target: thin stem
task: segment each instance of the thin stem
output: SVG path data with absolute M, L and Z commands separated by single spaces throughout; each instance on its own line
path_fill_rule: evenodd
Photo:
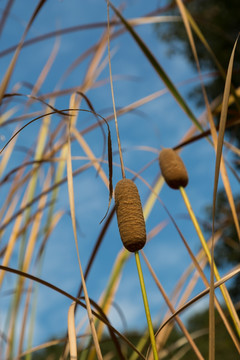
M 117 136 L 118 145 L 120 161 L 121 165 L 122 177 L 125 178 L 125 171 L 124 166 L 122 153 L 120 139 L 118 126 L 116 110 L 115 104 L 113 87 L 112 76 L 111 64 L 110 47 L 110 29 L 109 10 L 109 0 L 107 0 L 107 8 L 108 36 L 108 55 L 109 67 L 110 81 L 112 98 L 114 114 L 115 124 Z
M 139 254 L 138 250 L 135 254 L 136 263 L 138 271 L 139 278 L 142 294 L 145 310 L 147 320 L 148 324 L 150 340 L 151 340 L 153 354 L 154 356 L 154 360 L 158 360 L 158 357 L 156 345 L 154 333 L 152 324 L 150 312 L 148 302 L 145 286 L 144 281 L 141 265 L 140 260 Z

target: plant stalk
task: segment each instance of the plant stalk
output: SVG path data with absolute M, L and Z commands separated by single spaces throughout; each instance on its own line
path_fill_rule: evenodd
M 142 294 L 145 310 L 148 325 L 150 340 L 152 345 L 152 349 L 154 358 L 154 360 L 158 360 L 158 356 L 157 351 L 155 339 L 153 328 L 151 318 L 149 307 L 146 290 L 143 275 L 140 260 L 139 254 L 138 250 L 135 254 L 136 263 L 138 271 L 139 278 Z

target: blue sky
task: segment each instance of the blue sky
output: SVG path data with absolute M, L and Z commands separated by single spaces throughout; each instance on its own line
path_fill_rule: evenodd
M 143 106 L 138 111 L 119 117 L 119 129 L 124 155 L 124 166 L 138 172 L 145 164 L 157 157 L 156 153 L 139 150 L 140 146 L 147 146 L 157 149 L 175 146 L 190 127 L 190 121 L 169 93 Z M 114 83 L 116 107 L 123 107 L 154 92 L 164 89 L 164 85 L 128 33 L 111 41 L 113 76 L 119 76 Z M 46 248 L 41 277 L 75 295 L 78 289 L 80 278 L 69 210 L 67 186 L 60 187 L 57 209 L 63 209 L 65 214 L 50 238 Z M 85 267 L 97 237 L 103 225 L 98 225 L 107 208 L 108 192 L 93 168 L 74 179 L 76 213 L 80 228 L 78 237 L 81 261 Z M 97 0 L 80 1 L 74 0 L 55 0 L 47 1 L 31 28 L 27 39 L 52 31 L 71 26 L 106 21 L 107 17 L 106 2 Z M 145 252 L 166 291 L 170 295 L 183 272 L 190 263 L 190 259 L 175 229 L 170 224 L 145 246 Z M 184 149 L 181 155 L 188 170 L 190 179 L 187 191 L 194 210 L 201 220 L 205 217 L 204 207 L 212 201 L 213 180 L 215 161 L 213 149 L 205 140 L 201 141 Z M 34 346 L 54 335 L 62 337 L 67 327 L 67 312 L 71 302 L 49 289 L 39 286 L 34 341 Z M 52 67 L 41 89 L 42 94 L 53 91 L 62 75 L 75 59 L 100 39 L 103 28 L 67 34 L 59 37 L 59 51 Z M 129 328 L 144 328 L 146 324 L 134 257 L 130 258 L 124 270 L 115 301 L 124 313 Z M 87 282 L 89 294 L 96 302 L 105 287 L 116 257 L 122 246 L 117 227 L 116 218 L 110 226 Z M 167 73 L 176 85 L 195 77 L 196 73 L 180 54 L 169 59 L 166 46 L 157 37 L 153 25 L 144 25 L 136 28 L 139 35 L 143 38 Z M 35 83 L 53 48 L 56 39 L 52 38 L 25 48 L 20 55 L 9 86 L 9 91 L 16 84 L 25 81 Z M 9 16 L 0 40 L 0 51 L 17 44 L 34 9 L 35 2 L 16 0 Z M 199 241 L 191 224 L 186 218 L 186 211 L 179 193 L 171 190 L 165 186 L 161 193 L 161 198 L 177 221 L 194 253 L 199 250 Z M 105 85 L 90 90 L 87 94 L 96 111 L 104 116 L 112 114 L 112 103 L 109 81 Z M 125 3 L 124 14 L 126 18 L 139 17 L 163 5 L 166 2 L 154 1 L 132 0 Z M 144 263 L 143 268 L 153 318 L 159 319 L 165 311 L 160 312 L 164 303 Z M 62 88 L 79 86 L 83 80 L 89 61 L 88 57 L 66 80 Z M 18 145 L 31 146 L 42 123 L 38 122 L 28 127 L 18 136 Z M 91 146 L 96 156 L 101 157 L 103 144 L 102 134 L 98 129 L 86 135 L 85 139 Z M 146 225 L 148 232 L 168 216 L 157 201 Z M 151 184 L 160 172 L 156 161 L 142 176 Z M 89 114 L 79 114 L 78 126 L 79 132 L 93 122 Z M 22 163 L 25 155 L 17 150 L 9 163 L 9 170 Z M 1 147 L 8 140 L 14 131 L 15 125 L 1 129 Z M 144 183 L 136 180 L 143 204 L 147 199 L 149 191 Z M 6 70 L 13 53 L 0 58 L 1 78 Z M 122 328 L 121 319 L 113 308 L 110 318 L 118 329 Z M 57 100 L 56 107 L 61 108 L 68 107 L 69 95 Z M 110 125 L 113 142 L 113 151 L 117 151 L 116 135 L 113 121 Z M 84 155 L 78 144 L 73 144 L 72 149 L 72 156 Z M 179 90 L 185 98 L 192 85 L 179 86 Z M 121 176 L 119 167 L 114 167 L 114 187 Z M 11 275 L 5 285 L 6 290 L 14 286 L 15 277 Z M 109 71 L 107 65 L 98 80 L 108 79 Z M 189 103 L 196 116 L 200 116 L 203 110 L 195 108 L 193 103 Z M 17 268 L 17 248 L 10 265 Z M 73 160 L 73 168 L 80 167 L 80 160 Z M 21 86 L 18 91 L 27 94 L 29 90 Z M 82 308 L 78 313 L 78 319 L 82 319 L 84 315 Z M 234 189 L 238 189 L 236 182 L 230 177 Z M 52 129 L 57 122 L 57 117 L 53 117 Z M 119 164 L 119 157 L 115 155 L 113 161 Z M 1 12 L 7 1 L 1 1 Z M 114 6 L 119 6 L 122 2 L 114 1 Z M 201 283 L 197 291 L 205 289 Z M 1 318 L 7 316 L 2 309 Z M 133 176 L 127 171 L 127 178 Z M 84 101 L 81 107 L 86 108 Z M 105 50 L 104 58 L 108 57 Z M 139 318 L 143 319 L 139 325 Z

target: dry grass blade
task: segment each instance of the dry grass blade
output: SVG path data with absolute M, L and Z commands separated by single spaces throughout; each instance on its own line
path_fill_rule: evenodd
M 93 152 L 86 141 L 84 139 L 80 132 L 74 127 L 72 125 L 71 130 L 72 134 L 73 134 L 88 157 L 91 162 L 92 160 L 92 165 L 95 167 L 99 174 L 104 184 L 105 184 L 107 188 L 108 190 L 108 179 L 102 167 L 99 168 L 99 164 L 98 160 L 95 156 Z
M 198 26 L 191 15 L 187 9 L 183 4 L 182 7 L 184 7 L 184 11 L 187 17 L 189 22 L 190 22 L 191 26 L 198 37 L 201 41 L 204 46 L 211 56 L 222 76 L 223 76 L 224 79 L 226 75 L 224 70 L 214 53 L 208 43 Z
M 160 291 L 172 314 L 176 311 L 175 310 L 171 303 L 171 302 L 168 297 L 157 277 L 144 252 L 142 250 L 142 255 L 146 263 L 148 268 L 156 283 Z M 187 339 L 195 354 L 198 359 L 204 360 L 204 359 L 196 345 L 193 339 L 181 320 L 177 315 L 175 319 L 180 328 Z
M 1 177 L 8 163 L 12 153 L 14 149 L 14 147 L 16 143 L 17 137 L 15 137 L 8 148 L 5 152 L 3 156 L 2 157 L 0 164 L 0 175 Z
M 35 246 L 40 228 L 43 212 L 38 212 L 34 220 L 28 243 L 26 249 L 22 270 L 27 273 L 34 252 Z M 46 179 L 43 186 L 43 193 L 48 188 L 51 182 L 51 172 L 49 171 L 46 177 Z M 38 207 L 40 208 L 44 208 L 46 206 L 47 196 L 46 196 L 39 199 L 39 203 Z
M 77 343 L 75 325 L 75 318 L 74 320 L 75 311 L 74 311 L 76 304 L 74 301 L 70 306 L 68 312 L 68 334 L 70 349 L 70 359 L 72 360 L 76 360 L 77 358 Z
M 113 108 L 115 121 L 115 125 L 117 136 L 118 146 L 120 161 L 121 165 L 122 177 L 125 178 L 125 172 L 122 154 L 119 131 L 118 126 L 117 116 L 115 103 L 113 86 L 112 73 L 111 64 L 110 45 L 110 28 L 109 21 L 110 23 L 109 11 L 109 7 L 110 3 L 109 0 L 107 0 L 107 9 L 108 29 L 107 33 L 108 49 L 108 53 L 109 71 L 110 79 L 111 91 Z
M 21 225 L 23 216 L 21 213 L 16 219 L 13 229 L 10 236 L 6 250 L 2 261 L 2 265 L 6 266 L 8 265 L 12 255 L 18 235 Z M 5 272 L 1 272 L 0 275 L 0 287 L 1 287 L 5 274 Z M 24 205 L 26 200 L 26 193 L 25 195 L 22 202 L 23 206 Z
M 165 84 L 175 99 L 191 120 L 202 133 L 203 129 L 201 125 L 196 118 L 174 85 L 157 60 L 151 52 L 143 41 L 134 30 L 131 25 L 127 22 L 117 9 L 114 7 L 112 3 L 109 3 L 111 7 L 113 10 L 121 20 L 124 25 L 129 32 L 137 43 L 140 48 L 151 64 L 152 66 Z
M 12 6 L 14 2 L 14 0 L 8 0 L 8 1 L 4 9 L 0 22 L 0 34 L 1 34 L 5 23 L 8 17 L 8 15 Z
M 104 171 L 99 162 L 95 156 L 93 152 L 87 143 L 84 139 L 80 132 L 78 132 L 76 128 L 72 126 L 71 130 L 73 134 L 76 138 L 79 143 L 93 165 L 96 169 L 103 181 L 109 191 L 109 200 L 108 209 L 104 217 L 101 221 L 102 222 L 105 218 L 107 215 L 110 205 L 112 197 L 113 190 L 112 185 L 112 148 L 111 143 L 110 132 L 109 131 L 108 140 L 108 149 L 109 169 L 109 180 L 107 177 Z
M 31 96 L 36 96 L 45 80 L 54 62 L 58 52 L 60 45 L 60 40 L 57 39 L 54 45 L 52 52 L 49 57 L 41 73 L 32 90 Z M 28 104 L 29 106 L 29 103 Z
M 32 280 L 49 288 L 68 298 L 84 308 L 85 309 L 87 308 L 85 304 L 82 301 L 75 297 L 58 287 L 48 282 L 37 277 L 13 268 L 7 267 L 0 265 L 0 270 L 2 270 L 11 273 L 16 274 L 25 278 Z M 138 354 L 139 358 L 144 359 L 146 359 L 131 342 L 122 334 L 113 327 L 106 318 L 106 316 L 103 317 L 99 314 L 93 310 L 92 311 L 93 315 L 101 321 L 110 328 L 117 335 L 131 347 Z
M 77 235 L 76 224 L 76 220 L 74 200 L 73 176 L 72 166 L 71 151 L 70 133 L 71 131 L 71 117 L 70 120 L 68 130 L 68 145 L 67 168 L 68 190 L 69 196 L 69 200 L 71 215 L 73 230 L 77 254 L 79 266 L 85 299 L 86 303 L 89 322 L 91 330 L 96 351 L 97 357 L 100 360 L 102 360 L 102 356 L 93 320 L 91 307 L 86 286 L 81 264 L 78 246 Z M 71 103 L 75 103 L 75 98 L 74 95 L 71 99 Z
M 214 53 L 203 34 L 195 21 L 185 6 L 184 9 L 184 10 L 189 22 L 190 23 L 192 28 L 206 49 L 212 58 L 214 63 L 215 63 L 221 75 L 224 80 L 226 79 L 226 75 L 225 71 L 223 67 Z M 233 95 L 232 99 L 234 98 L 235 101 L 238 108 L 239 110 L 239 95 L 235 89 L 233 85 L 231 85 L 231 90 Z
M 83 31 L 90 29 L 103 28 L 105 29 L 107 26 L 107 22 L 103 21 L 104 22 L 97 22 L 84 24 L 68 27 L 43 34 L 27 40 L 24 42 L 22 47 L 26 47 L 36 43 L 44 41 L 51 38 L 55 38 L 58 36 L 64 35 L 76 32 Z M 149 23 L 161 22 L 170 21 L 178 21 L 180 17 L 172 16 L 156 16 L 157 14 L 164 13 L 168 10 L 175 6 L 171 4 L 160 8 L 159 8 L 151 12 L 140 18 L 128 19 L 129 23 L 139 25 Z M 16 49 L 18 45 L 14 45 L 0 52 L 0 58 L 7 55 L 12 52 Z M 110 22 L 110 26 L 116 26 L 122 23 L 116 20 L 115 20 Z M 142 18 L 146 20 L 141 21 Z
M 119 339 L 116 336 L 111 326 L 108 326 L 108 330 L 111 338 L 115 347 L 116 351 L 116 356 L 117 354 L 120 360 L 125 360 L 125 358 L 123 354 L 119 343 Z M 93 307 L 97 310 L 100 316 L 104 319 L 105 319 L 105 323 L 109 323 L 109 321 L 107 317 L 100 306 L 94 301 L 91 299 L 90 298 L 90 302 Z M 124 337 L 123 337 L 124 339 L 126 338 Z M 138 354 L 139 356 L 139 351 Z M 89 360 L 89 357 L 88 358 Z
M 113 187 L 112 178 L 113 174 L 112 155 L 112 146 L 111 133 L 109 125 L 107 121 L 102 116 L 101 118 L 107 126 L 108 132 L 108 161 L 109 175 L 108 180 L 107 182 L 106 176 L 101 166 L 100 162 L 96 161 L 96 159 L 92 151 L 88 145 L 87 144 L 83 137 L 79 132 L 75 131 L 77 129 L 73 128 L 75 132 L 76 137 L 85 152 L 89 157 L 89 159 L 93 161 L 93 165 L 94 165 L 98 173 L 100 172 L 100 176 L 101 176 L 103 181 L 109 190 L 109 202 L 107 211 L 100 223 L 104 220 L 108 213 L 110 206 L 113 194 Z M 93 106 L 87 96 L 81 92 L 76 92 L 79 94 L 84 98 L 88 105 L 91 111 L 95 117 L 101 129 L 103 134 L 104 142 L 103 156 L 104 158 L 105 148 L 105 133 L 102 127 L 102 124 L 97 113 L 95 111 Z
M 215 207 L 217 191 L 219 174 L 221 160 L 225 129 L 226 125 L 228 108 L 229 98 L 230 93 L 231 83 L 233 64 L 236 46 L 237 45 L 238 37 L 236 41 L 237 42 L 235 42 L 229 63 L 225 85 L 222 108 L 219 127 L 219 133 L 217 145 L 216 161 L 215 170 L 214 188 L 213 199 L 213 229 L 214 227 Z M 236 212 L 236 210 L 235 209 L 235 214 L 233 214 L 238 235 L 240 241 L 240 230 Z
M 200 299 L 210 293 L 210 287 L 209 287 L 197 295 L 192 299 L 183 305 L 178 309 L 175 312 L 172 316 L 171 316 L 163 323 L 158 331 L 158 333 L 171 321 L 175 318 L 175 316 L 180 314 L 181 313 L 190 306 L 196 302 Z M 240 273 L 240 266 L 238 266 L 230 272 L 225 276 L 222 277 L 221 280 L 214 283 L 214 288 L 217 288 L 227 281 L 231 279 L 239 273 Z M 238 344 L 238 351 L 240 351 L 239 342 Z
M 182 16 L 192 50 L 199 74 L 201 83 L 202 90 L 206 106 L 208 117 L 213 135 L 215 147 L 216 145 L 216 137 L 217 137 L 213 119 L 208 100 L 207 95 L 203 82 L 201 74 L 200 66 L 197 53 L 194 42 L 191 30 L 188 20 L 187 12 L 181 0 L 177 0 L 177 3 Z M 209 317 L 210 325 L 210 329 L 209 334 L 210 338 L 209 345 L 211 354 L 210 359 L 214 360 L 214 356 L 215 352 L 214 347 L 215 332 L 214 319 L 214 291 L 213 286 L 214 278 L 214 274 L 218 273 L 213 259 L 214 248 L 212 243 L 211 263 L 210 261 L 212 271 L 211 276 L 211 282 L 212 284 L 210 294 L 210 313 Z M 239 322 L 237 318 L 237 314 L 233 306 L 230 298 L 225 288 L 221 287 L 223 294 L 225 300 L 238 332 L 240 334 Z M 225 118 L 225 122 L 222 127 L 222 116 L 221 118 L 219 128 L 219 132 L 220 144 L 218 141 L 218 146 L 221 145 L 220 155 L 222 150 L 223 142 L 223 137 L 225 129 L 226 120 L 227 116 L 227 112 L 223 115 Z M 229 70 L 226 81 L 226 86 L 228 86 L 228 94 L 226 98 L 226 91 L 224 94 L 224 99 L 227 103 L 225 103 L 225 108 L 226 108 L 228 101 L 230 92 L 231 84 L 231 76 L 229 79 Z M 228 193 L 231 193 L 229 183 L 226 175 L 223 180 L 225 185 L 225 188 L 228 189 Z M 238 232 L 239 226 L 236 217 L 235 211 L 232 213 L 235 214 L 235 223 Z M 233 59 L 233 54 L 232 56 L 232 64 L 228 66 L 231 67 L 230 73 L 232 73 Z M 229 195 L 230 203 L 233 202 L 231 194 Z M 217 175 L 218 177 L 220 166 L 220 157 L 219 159 L 219 166 Z M 232 209 L 236 210 L 233 203 Z M 219 280 L 219 276 L 217 276 L 217 280 Z M 217 153 L 217 159 L 218 157 L 218 151 Z M 213 232 L 214 234 L 214 227 Z M 216 171 L 215 174 L 216 177 Z M 217 186 L 216 189 L 217 192 Z
M 57 189 L 66 182 L 67 182 L 67 177 L 65 177 L 60 180 L 50 187 L 45 191 L 36 196 L 31 200 L 27 203 L 26 203 L 26 199 L 24 200 L 25 202 L 22 203 L 22 207 L 14 214 L 3 223 L 0 227 L 0 231 L 4 230 L 8 225 L 11 222 L 15 219 L 19 218 L 22 213 L 23 213 L 41 198 L 45 196 L 49 193 Z M 87 164 L 74 171 L 73 176 L 75 176 L 90 168 L 93 165 L 90 163 Z
M 17 47 L 9 66 L 7 70 L 0 86 L 0 103 L 1 103 L 11 77 L 13 71 L 20 52 L 25 39 L 28 32 L 30 28 L 38 13 L 46 1 L 47 0 L 40 0 L 28 24 L 20 41 Z

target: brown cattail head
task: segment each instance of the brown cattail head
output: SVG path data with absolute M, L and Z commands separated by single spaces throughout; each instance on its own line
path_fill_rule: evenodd
M 164 148 L 164 149 L 160 151 L 159 158 L 159 163 L 161 170 L 163 176 L 166 182 L 169 186 L 170 187 L 174 189 L 179 189 L 179 187 L 186 187 L 188 183 L 188 176 L 187 171 L 183 162 L 179 156 L 173 149 L 169 148 Z
M 121 179 L 117 184 L 115 190 L 115 195 L 116 211 L 119 230 L 122 242 L 124 246 L 127 250 L 131 252 L 135 252 L 143 248 L 146 242 L 146 233 L 145 222 L 143 214 L 141 202 L 137 187 L 133 181 L 128 179 Z

